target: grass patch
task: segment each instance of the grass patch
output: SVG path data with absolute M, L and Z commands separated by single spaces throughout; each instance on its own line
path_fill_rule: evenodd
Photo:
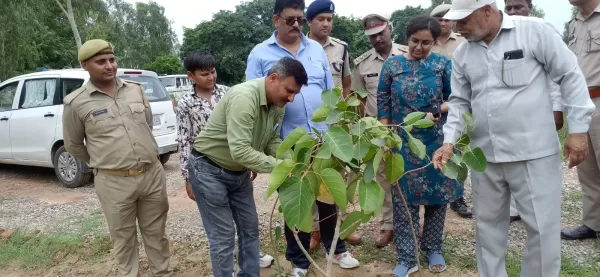
M 68 230 L 45 234 L 46 233 L 37 234 L 21 231 L 17 231 L 8 240 L 0 240 L 0 267 L 17 266 L 26 269 L 46 269 L 65 261 L 71 256 L 77 256 L 78 260 L 91 261 L 95 261 L 108 253 L 112 247 L 112 243 L 110 237 L 98 233 L 103 219 L 97 215 L 91 216 L 79 219 Z

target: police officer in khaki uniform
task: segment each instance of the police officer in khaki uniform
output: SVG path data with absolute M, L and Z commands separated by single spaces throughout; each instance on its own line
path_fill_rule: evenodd
M 365 16 L 362 20 L 362 25 L 373 47 L 368 51 L 354 60 L 355 68 L 352 75 L 351 91 L 356 91 L 360 89 L 366 90 L 368 94 L 364 108 L 364 114 L 368 116 L 377 117 L 377 91 L 379 80 L 379 75 L 384 62 L 388 57 L 407 53 L 409 47 L 393 43 L 391 35 L 392 31 L 392 27 L 387 18 L 378 14 L 372 14 Z M 378 171 L 377 179 L 384 189 L 386 194 L 384 205 L 382 209 L 382 217 L 380 223 L 380 233 L 376 241 L 376 246 L 383 247 L 390 243 L 393 237 L 393 220 L 392 205 L 391 184 L 386 180 L 384 162 L 382 162 Z
M 441 26 L 441 33 L 439 38 L 438 38 L 431 51 L 448 57 L 448 58 L 452 59 L 452 56 L 455 50 L 465 39 L 458 33 L 452 32 L 453 21 L 442 18 L 451 8 L 451 4 L 443 4 L 438 6 L 433 9 L 430 15 L 436 19 Z
M 335 87 L 342 89 L 343 96 L 348 96 L 351 92 L 351 76 L 348 47 L 347 43 L 339 39 L 330 36 L 333 24 L 333 15 L 335 11 L 335 6 L 333 2 L 329 0 L 318 0 L 311 3 L 308 7 L 306 13 L 306 17 L 311 31 L 306 36 L 320 43 L 323 47 L 328 59 L 333 80 Z M 314 251 L 318 249 L 321 241 L 318 210 L 316 203 L 312 208 L 313 218 L 313 232 L 311 233 L 310 250 Z M 347 236 L 346 241 L 351 244 L 356 244 L 361 243 L 361 237 L 357 233 L 353 233 Z
M 90 74 L 90 81 L 64 98 L 63 133 L 66 149 L 70 154 L 87 163 L 94 169 L 96 191 L 106 218 L 113 243 L 113 249 L 120 276 L 140 277 L 136 221 L 138 221 L 149 262 L 150 268 L 154 276 L 171 276 L 172 272 L 169 263 L 169 242 L 165 234 L 165 225 L 169 208 L 168 204 L 165 173 L 158 159 L 158 147 L 152 133 L 152 113 L 142 85 L 116 77 L 117 67 L 112 45 L 103 40 L 90 40 L 81 46 L 78 56 L 81 66 Z
M 579 180 L 582 186 L 583 196 L 583 225 L 570 229 L 563 230 L 560 235 L 564 239 L 595 239 L 600 233 L 600 0 L 570 0 L 569 2 L 580 10 L 569 24 L 568 35 L 568 46 L 577 56 L 579 65 L 585 77 L 590 96 L 596 107 L 588 131 L 589 139 L 588 143 L 589 153 L 587 157 L 577 168 Z
M 443 4 L 436 7 L 431 11 L 430 15 L 436 19 L 440 23 L 441 29 L 440 37 L 436 41 L 431 51 L 447 57 L 451 59 L 453 54 L 456 49 L 465 39 L 458 33 L 452 32 L 453 21 L 442 18 L 451 8 L 451 4 Z M 450 203 L 450 208 L 463 218 L 472 218 L 472 212 L 466 203 L 463 196 L 458 199 Z

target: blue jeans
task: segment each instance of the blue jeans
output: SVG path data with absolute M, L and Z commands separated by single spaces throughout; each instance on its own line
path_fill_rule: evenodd
M 189 160 L 190 180 L 204 227 L 208 236 L 213 273 L 214 277 L 231 277 L 234 271 L 235 232 L 237 228 L 238 238 L 240 276 L 256 277 L 260 276 L 259 238 L 258 219 L 253 193 L 253 187 L 249 171 L 229 171 L 218 166 L 207 157 L 193 150 Z

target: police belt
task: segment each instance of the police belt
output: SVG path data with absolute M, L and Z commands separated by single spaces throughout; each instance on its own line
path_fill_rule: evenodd
M 594 99 L 595 98 L 600 97 L 600 87 L 595 87 L 597 88 L 590 88 L 589 91 L 590 94 L 590 98 Z
M 110 169 L 94 169 L 94 174 L 100 173 L 106 175 L 116 176 L 123 177 L 133 177 L 138 176 L 145 173 L 148 169 L 149 166 L 150 165 L 135 169 L 124 170 Z

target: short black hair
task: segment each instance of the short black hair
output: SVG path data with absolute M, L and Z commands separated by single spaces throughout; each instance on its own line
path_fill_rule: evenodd
M 532 0 L 524 0 L 528 3 L 526 4 L 532 5 Z M 508 0 L 504 0 L 505 4 L 507 1 Z
M 429 30 L 432 35 L 434 40 L 440 36 L 441 32 L 441 27 L 435 18 L 427 15 L 422 15 L 414 18 L 409 21 L 406 28 L 406 35 L 407 39 L 411 37 L 414 34 L 420 31 L 425 30 Z
M 293 77 L 297 84 L 301 86 L 307 85 L 308 79 L 306 71 L 302 63 L 292 58 L 288 57 L 282 57 L 278 62 L 274 64 L 268 72 L 268 76 L 275 73 L 281 78 Z
M 284 9 L 289 8 L 295 9 L 299 9 L 303 11 L 305 10 L 305 1 L 303 0 L 275 0 L 274 11 L 274 15 L 278 15 L 282 13 Z
M 215 68 L 215 60 L 213 56 L 210 52 L 202 50 L 199 50 L 192 52 L 187 55 L 184 60 L 184 66 L 188 72 L 195 72 L 196 70 L 207 71 L 211 70 Z

